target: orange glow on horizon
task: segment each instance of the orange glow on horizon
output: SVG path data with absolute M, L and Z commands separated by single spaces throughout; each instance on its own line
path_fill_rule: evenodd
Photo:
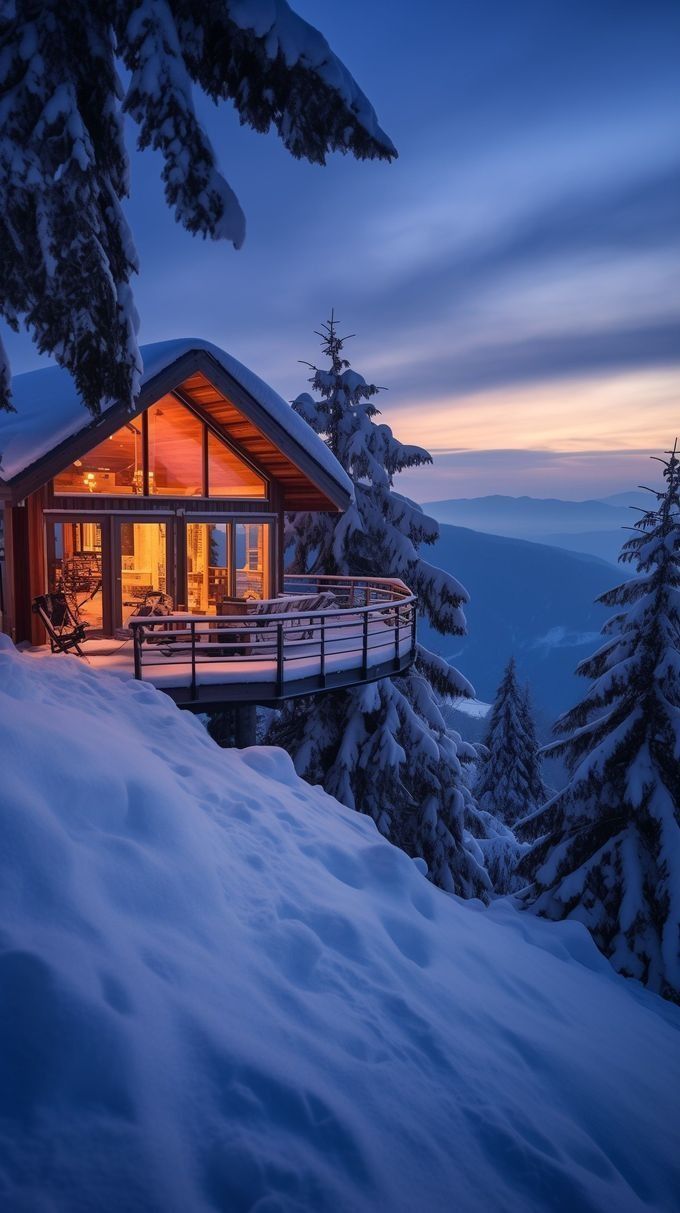
M 500 389 L 450 398 L 406 403 L 384 418 L 401 441 L 421 445 L 439 452 L 457 450 L 524 450 L 572 452 L 664 449 L 680 430 L 680 372 L 675 367 L 587 379 L 556 381 Z

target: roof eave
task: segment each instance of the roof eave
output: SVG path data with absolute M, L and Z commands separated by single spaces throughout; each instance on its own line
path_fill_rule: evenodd
M 341 513 L 351 504 L 351 494 L 328 474 L 282 425 L 206 350 L 197 347 L 184 353 L 145 383 L 133 408 L 116 404 L 7 481 L 0 483 L 0 498 L 17 504 L 36 491 L 92 446 L 91 438 L 93 430 L 97 430 L 97 441 L 104 440 L 118 428 L 126 416 L 133 416 L 142 412 L 156 400 L 180 385 L 192 372 L 201 371 L 260 429 L 274 440 L 299 469 L 331 503 Z

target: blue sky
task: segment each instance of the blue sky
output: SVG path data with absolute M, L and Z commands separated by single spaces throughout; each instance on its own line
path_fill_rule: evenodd
M 421 499 L 500 492 L 585 496 L 620 490 L 647 476 L 647 452 L 666 446 L 680 427 L 680 89 L 677 70 L 680 9 L 673 3 L 541 2 L 424 3 L 304 0 L 293 7 L 322 30 L 373 102 L 401 157 L 390 166 L 335 156 L 324 169 L 291 160 L 275 139 L 240 128 L 231 110 L 198 101 L 225 173 L 246 211 L 249 232 L 242 251 L 194 240 L 175 225 L 163 202 L 156 156 L 134 154 L 130 213 L 143 267 L 136 291 L 144 341 L 195 334 L 215 340 L 253 367 L 289 398 L 305 387 L 306 370 L 297 360 L 317 357 L 315 330 L 333 306 L 347 330 L 358 334 L 347 349 L 355 367 L 390 390 L 381 398 L 384 416 L 400 438 L 428 445 L 436 453 L 435 469 L 407 476 L 402 487 Z M 26 338 L 9 338 L 15 371 L 38 362 Z

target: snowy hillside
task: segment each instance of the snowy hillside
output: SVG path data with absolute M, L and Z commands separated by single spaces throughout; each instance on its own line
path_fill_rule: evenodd
M 680 1083 L 680 1011 L 614 974 L 579 925 L 543 923 L 507 907 L 462 903 L 429 886 L 412 861 L 381 839 L 373 825 L 297 779 L 287 758 L 277 750 L 220 751 L 195 722 L 148 686 L 109 679 L 72 658 L 21 656 L 0 636 L 0 892 L 3 976 L 0 985 L 0 1207 L 16 1213 L 208 1213 L 214 1211 L 273 1213 L 480 1212 L 672 1211 L 680 1180 L 673 1111 Z
M 594 649 L 606 612 L 593 602 L 597 596 L 627 576 L 625 569 L 615 568 L 599 560 L 540 544 L 444 525 L 440 526 L 440 537 L 428 552 L 428 559 L 459 577 L 471 597 L 466 609 L 467 635 L 462 638 L 440 636 L 421 620 L 420 633 L 425 645 L 454 662 L 473 684 L 480 699 L 491 703 L 506 663 L 512 655 L 516 657 L 520 679 L 529 679 L 543 732 L 551 727 L 556 716 L 571 705 L 582 692 L 581 680 L 573 674 L 578 661 Z

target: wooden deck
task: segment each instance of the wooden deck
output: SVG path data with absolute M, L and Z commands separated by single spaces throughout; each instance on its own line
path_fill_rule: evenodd
M 131 638 L 121 641 L 90 640 L 83 646 L 89 665 L 112 674 L 148 681 L 169 695 L 179 706 L 194 711 L 230 704 L 276 705 L 289 698 L 358 685 L 407 670 L 415 658 L 417 606 L 415 596 L 399 580 L 375 578 L 288 577 L 283 598 L 249 604 L 245 614 L 228 616 L 177 614 L 155 618 L 134 617 L 129 622 Z M 322 610 L 296 609 L 296 601 L 330 590 L 336 603 Z

